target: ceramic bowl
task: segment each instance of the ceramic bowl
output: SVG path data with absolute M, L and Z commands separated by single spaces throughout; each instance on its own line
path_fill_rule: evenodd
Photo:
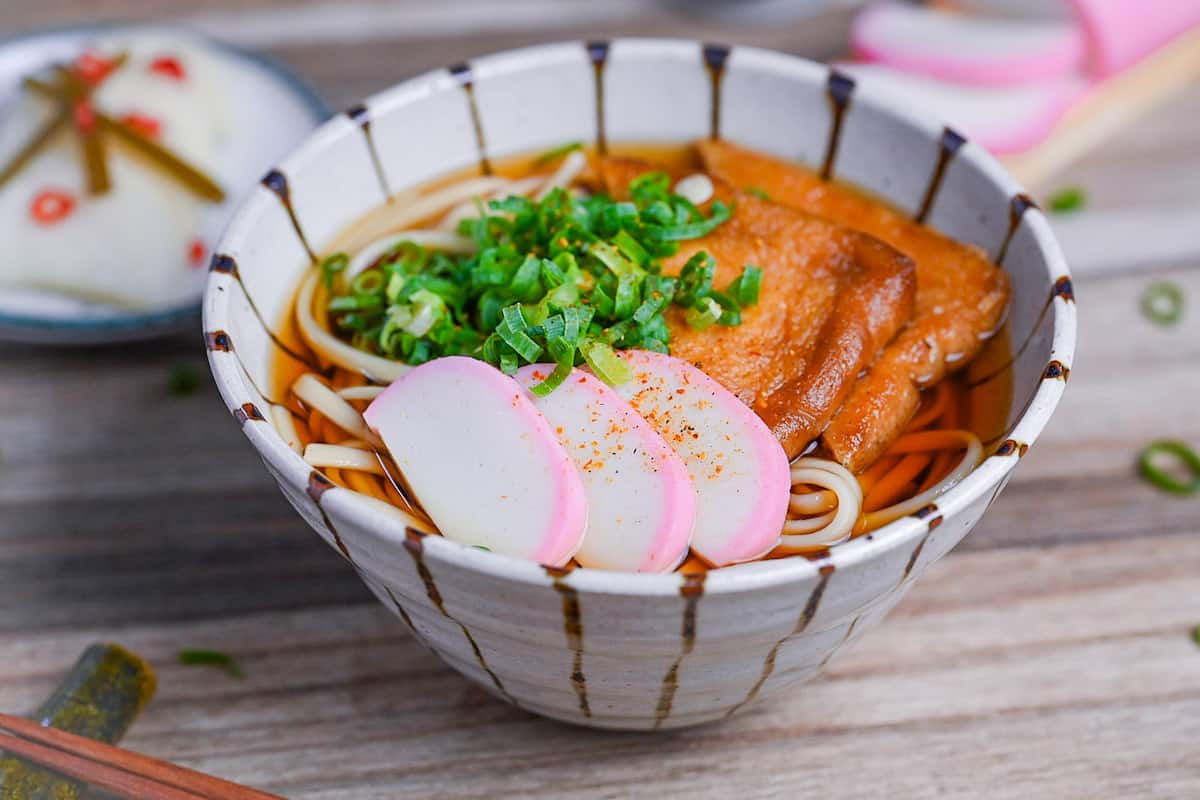
M 817 674 L 836 653 L 880 621 L 926 569 L 963 538 L 997 496 L 1055 408 L 1069 376 L 1075 336 L 1075 309 L 1068 270 L 1045 217 L 988 153 L 932 120 L 915 117 L 823 65 L 769 51 L 676 40 L 625 40 L 554 44 L 485 57 L 405 81 L 324 124 L 304 146 L 269 175 L 240 211 L 221 245 L 203 307 L 211 368 L 229 408 L 291 503 L 417 638 L 451 666 L 496 695 L 533 712 L 577 724 L 620 729 L 672 728 L 721 719 L 758 700 L 787 693 Z M 795 558 L 735 566 L 700 576 L 631 574 L 546 568 L 411 531 L 352 492 L 334 486 L 287 447 L 263 416 L 271 399 L 263 394 L 275 346 L 263 323 L 280 319 L 311 256 L 349 223 L 405 187 L 492 158 L 577 141 L 682 142 L 714 135 L 825 169 L 830 175 L 861 185 L 954 237 L 984 249 L 1011 273 L 1014 295 L 1008 328 L 1014 349 L 1012 410 L 1000 445 L 966 480 L 914 515 L 840 546 L 818 559 Z

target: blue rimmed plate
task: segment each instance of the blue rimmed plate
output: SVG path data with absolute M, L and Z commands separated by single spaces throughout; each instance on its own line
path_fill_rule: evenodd
M 235 47 L 190 30 L 174 26 L 95 24 L 49 29 L 0 40 L 0 114 L 20 98 L 22 78 L 53 63 L 72 61 L 93 41 L 107 41 L 126 33 L 156 35 L 185 39 L 207 50 L 233 80 L 226 80 L 228 116 L 235 121 L 229 162 L 217 176 L 228 193 L 224 202 L 203 211 L 199 238 L 212 245 L 244 196 L 272 163 L 302 140 L 331 112 L 314 90 L 287 68 L 257 53 Z M 52 344 L 103 344 L 147 339 L 197 328 L 204 271 L 197 269 L 193 295 L 190 275 L 180 278 L 189 282 L 180 292 L 189 298 L 133 311 L 53 293 L 0 285 L 0 340 Z

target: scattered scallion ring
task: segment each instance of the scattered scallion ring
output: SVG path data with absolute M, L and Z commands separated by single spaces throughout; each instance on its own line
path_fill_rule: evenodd
M 1049 209 L 1056 213 L 1069 213 L 1083 209 L 1087 203 L 1087 196 L 1083 189 L 1077 186 L 1069 186 L 1052 195 L 1049 200 Z
M 1172 326 L 1178 323 L 1182 317 L 1184 306 L 1184 293 L 1182 288 L 1177 284 L 1167 281 L 1163 281 L 1150 285 L 1143 293 L 1141 299 L 1141 308 L 1144 315 L 1151 321 L 1163 326 Z
M 1172 440 L 1161 440 L 1152 443 L 1143 450 L 1139 458 L 1139 469 L 1144 478 L 1157 487 L 1165 491 L 1184 496 L 1200 493 L 1200 454 L 1183 442 Z M 1177 477 L 1159 466 L 1159 459 L 1164 456 L 1173 457 L 1190 475 L 1190 479 Z

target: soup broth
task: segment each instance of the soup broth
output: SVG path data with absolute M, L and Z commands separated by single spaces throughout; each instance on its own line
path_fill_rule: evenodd
M 968 364 L 921 391 L 919 404 L 897 439 L 853 476 L 861 493 L 861 508 L 849 537 L 862 535 L 915 510 L 910 501 L 927 498 L 965 466 L 967 472 L 1004 438 L 1012 397 L 1011 360 L 1012 346 L 1006 324 L 997 330 Z M 345 468 L 329 465 L 319 468 L 335 484 L 404 510 L 432 533 L 437 528 L 406 483 L 395 462 L 378 442 L 372 443 L 300 398 L 293 388 L 305 374 L 338 393 L 360 415 L 375 397 L 380 383 L 362 371 L 332 364 L 307 344 L 293 309 L 276 325 L 279 338 L 304 358 L 304 362 L 281 352 L 275 360 L 270 392 L 287 406 L 275 409 L 271 419 L 299 453 L 314 445 L 334 445 L 358 449 L 364 461 Z M 402 192 L 343 231 L 322 253 L 322 260 L 339 253 L 356 254 L 383 235 L 397 231 L 396 216 L 430 193 L 479 177 L 476 168 L 444 176 L 424 186 Z M 609 147 L 612 153 L 641 160 L 674 174 L 698 173 L 704 169 L 694 146 L 626 145 Z M 794 486 L 788 523 L 805 532 L 811 522 L 833 514 L 838 502 L 835 493 L 822 485 L 799 482 Z M 549 175 L 556 167 L 533 153 L 493 162 L 494 174 L 518 183 L 534 175 Z M 319 281 L 312 293 L 313 317 L 326 332 L 338 330 L 328 309 L 331 291 Z M 828 544 L 789 544 L 786 537 L 767 557 L 822 553 Z M 852 187 L 838 186 L 839 190 L 869 208 L 888 208 L 886 202 Z M 400 225 L 403 229 L 432 227 L 447 213 L 444 207 L 428 217 Z M 710 567 L 693 554 L 682 565 L 690 570 Z M 821 446 L 814 443 L 801 455 L 821 454 Z

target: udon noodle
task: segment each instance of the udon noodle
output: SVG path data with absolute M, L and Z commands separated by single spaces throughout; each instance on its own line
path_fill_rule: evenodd
M 970 396 L 962 379 L 952 374 L 921 393 L 920 405 L 901 434 L 876 461 L 857 474 L 813 447 L 791 461 L 791 498 L 779 545 L 768 557 L 814 553 L 875 530 L 926 506 L 959 482 L 978 464 L 986 451 L 979 434 L 988 435 L 1005 409 L 1008 397 L 983 403 Z M 437 531 L 380 441 L 363 420 L 363 410 L 392 382 L 411 369 L 406 365 L 355 346 L 333 328 L 327 311 L 331 294 L 318 269 L 307 272 L 297 290 L 287 329 L 295 332 L 317 366 L 316 370 L 281 357 L 273 391 L 285 404 L 271 406 L 269 418 L 289 446 L 334 483 L 358 493 L 424 531 Z M 332 250 L 350 255 L 342 279 L 352 281 L 404 242 L 413 242 L 429 250 L 468 254 L 474 251 L 475 241 L 457 232 L 460 221 L 481 214 L 480 201 L 513 195 L 539 199 L 556 187 L 584 193 L 577 180 L 588 165 L 587 155 L 577 150 L 553 165 L 538 168 L 525 158 L 502 167 L 503 176 L 467 177 L 398 198 L 345 233 Z M 420 332 L 421 320 L 413 320 L 414 330 Z M 699 567 L 694 558 L 684 563 Z

